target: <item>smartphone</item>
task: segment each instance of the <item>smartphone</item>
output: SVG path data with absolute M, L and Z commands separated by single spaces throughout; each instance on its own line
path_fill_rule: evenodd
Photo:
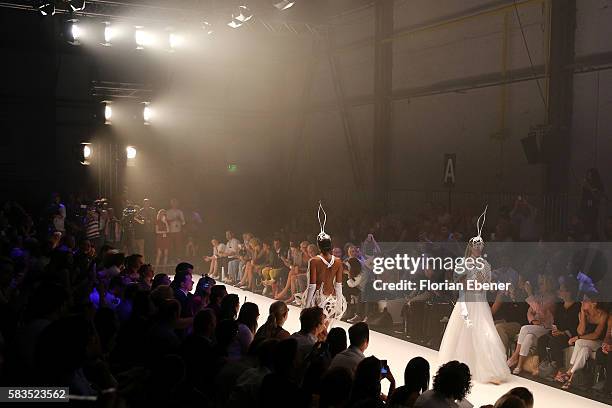
M 388 374 L 388 369 L 387 360 L 381 360 L 381 376 L 382 374 L 384 376 Z

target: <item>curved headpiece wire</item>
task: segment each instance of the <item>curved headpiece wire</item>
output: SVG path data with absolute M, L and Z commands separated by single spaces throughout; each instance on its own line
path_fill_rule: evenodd
M 477 220 L 477 232 L 478 232 L 477 236 L 473 237 L 469 241 L 471 245 L 480 245 L 484 246 L 484 241 L 482 237 L 482 231 L 484 227 L 486 220 L 486 213 L 488 208 L 488 204 L 487 203 L 484 210 L 481 214 Z M 482 219 L 482 224 L 481 222 Z
M 319 201 L 319 206 L 317 211 L 317 215 L 320 226 L 320 232 L 317 237 L 317 240 L 320 241 L 328 239 L 328 240 L 332 238 L 325 232 L 325 228 L 326 220 L 327 218 L 326 213 L 322 205 L 321 201 Z M 321 211 L 323 214 L 323 221 L 321 221 Z

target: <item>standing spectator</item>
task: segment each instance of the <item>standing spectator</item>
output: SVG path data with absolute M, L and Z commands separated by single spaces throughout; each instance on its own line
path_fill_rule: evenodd
M 99 214 L 94 205 L 90 205 L 87 210 L 87 214 L 85 220 L 86 234 L 86 238 L 89 240 L 97 252 L 102 247 L 102 237 L 100 229 L 100 225 Z
M 63 233 L 65 232 L 66 209 L 65 205 L 61 202 L 61 198 L 59 193 L 52 193 L 52 200 L 50 208 L 50 212 L 53 228 L 53 230 Z
M 455 408 L 461 407 L 467 394 L 469 394 L 471 387 L 471 376 L 469 368 L 466 364 L 455 361 L 450 361 L 440 367 L 436 375 L 433 380 L 433 389 L 423 392 L 417 399 L 414 405 L 415 408 L 440 408 L 444 407 Z
M 144 257 L 147 262 L 152 262 L 152 261 L 156 254 L 155 247 L 156 249 L 156 221 L 157 217 L 155 208 L 151 207 L 149 198 L 145 198 L 143 201 L 143 206 L 140 211 L 140 220 L 142 221 L 141 228 L 142 241 L 143 247 L 140 253 L 144 255 Z
M 369 344 L 369 328 L 366 322 L 360 322 L 351 326 L 348 331 L 350 344 L 349 348 L 341 352 L 334 357 L 330 365 L 330 369 L 338 367 L 346 368 L 353 376 L 358 364 L 365 358 L 364 353 Z
M 169 234 L 170 230 L 169 225 L 167 221 L 167 214 L 165 209 L 160 209 L 157 214 L 156 227 L 155 225 L 156 239 L 156 245 L 157 249 L 156 260 L 155 264 L 160 266 L 160 262 L 163 258 L 163 265 L 167 265 L 168 261 L 168 254 L 170 246 L 170 241 Z
M 182 233 L 183 227 L 186 223 L 183 211 L 179 209 L 179 202 L 176 198 L 170 199 L 170 206 L 171 208 L 166 211 L 168 226 L 169 224 L 169 232 L 170 256 L 173 259 L 178 259 L 183 248 L 182 241 Z
M 588 234 L 591 241 L 597 240 L 599 236 L 598 231 L 599 210 L 601 199 L 605 196 L 604 187 L 599 171 L 595 168 L 591 168 L 587 170 L 585 178 L 582 185 L 582 192 L 580 208 L 580 215 L 585 225 L 586 233 Z
M 120 245 L 121 241 L 121 222 L 116 216 L 113 208 L 107 208 L 106 222 L 104 228 L 104 237 L 105 243 L 112 246 L 116 246 Z
M 185 256 L 189 259 L 195 259 L 199 251 L 199 247 L 201 243 L 202 226 L 203 222 L 202 218 L 199 212 L 195 209 L 192 211 L 188 212 L 188 217 L 187 222 L 184 229 L 184 233 L 186 237 L 187 242 L 185 246 Z
M 519 195 L 515 201 L 514 206 L 510 213 L 510 215 L 518 231 L 519 240 L 523 242 L 536 242 L 539 238 L 538 228 L 536 223 L 537 215 L 537 209 L 527 201 L 526 197 Z

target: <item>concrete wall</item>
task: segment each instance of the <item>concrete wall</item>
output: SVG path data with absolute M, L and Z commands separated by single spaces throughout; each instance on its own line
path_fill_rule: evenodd
M 531 2 L 518 8 L 523 35 L 514 8 L 423 30 L 418 29 L 470 14 L 482 13 L 512 3 L 507 1 L 476 0 L 472 1 L 395 1 L 394 26 L 397 38 L 393 40 L 393 117 L 391 143 L 392 188 L 399 200 L 412 190 L 444 190 L 441 180 L 444 153 L 457 153 L 457 182 L 455 189 L 458 196 L 472 192 L 500 193 L 506 202 L 519 193 L 538 195 L 543 191 L 544 166 L 528 164 L 520 142 L 532 126 L 546 123 L 546 79 L 539 79 L 539 84 L 528 74 L 543 71 L 547 52 L 547 25 L 546 10 L 542 2 Z M 374 12 L 371 8 L 350 15 L 337 23 L 334 36 L 338 45 L 357 44 L 337 54 L 338 65 L 347 99 L 357 105 L 350 108 L 350 125 L 359 144 L 359 158 L 365 175 L 371 174 L 374 118 L 372 101 L 374 70 Z M 611 118 L 612 70 L 575 74 L 571 167 L 575 177 L 570 181 L 571 193 L 578 194 L 578 182 L 588 167 L 597 166 L 606 179 L 612 165 L 607 158 L 612 151 Z M 612 2 L 604 0 L 577 0 L 576 57 L 581 58 L 611 52 Z M 309 137 L 314 141 L 326 140 L 335 133 L 334 150 L 346 152 L 339 113 L 332 110 L 323 116 L 318 113 L 309 116 Z M 311 99 L 314 105 L 333 106 L 334 95 L 327 61 L 321 61 Z M 333 174 L 351 167 L 322 159 L 322 172 L 329 174 L 332 188 L 352 188 L 351 173 Z M 504 17 L 508 18 L 506 71 L 510 80 L 523 80 L 505 86 L 493 85 L 470 89 L 484 78 L 499 76 L 503 68 Z M 505 98 L 505 126 L 502 130 L 502 98 Z M 505 134 L 503 145 L 494 135 Z M 415 193 L 409 197 L 426 197 Z

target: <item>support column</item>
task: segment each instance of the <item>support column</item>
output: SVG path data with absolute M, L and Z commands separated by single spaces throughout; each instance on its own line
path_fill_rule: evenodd
M 549 2 L 551 8 L 550 47 L 549 65 L 550 69 L 550 77 L 548 93 L 548 119 L 551 130 L 544 138 L 542 147 L 546 163 L 546 170 L 545 193 L 556 198 L 546 200 L 546 213 L 552 215 L 547 220 L 547 227 L 552 228 L 564 227 L 564 223 L 568 217 L 567 194 L 569 190 L 571 171 L 569 163 L 571 158 L 571 132 L 573 105 L 573 67 L 575 52 L 576 0 L 555 0 Z
M 382 207 L 385 212 L 388 208 L 388 194 L 390 186 L 390 166 L 392 107 L 392 86 L 393 50 L 391 41 L 384 41 L 393 35 L 394 17 L 394 0 L 380 0 L 375 3 L 375 66 L 374 91 L 375 95 L 373 149 L 373 180 L 371 180 L 373 190 L 380 194 Z

